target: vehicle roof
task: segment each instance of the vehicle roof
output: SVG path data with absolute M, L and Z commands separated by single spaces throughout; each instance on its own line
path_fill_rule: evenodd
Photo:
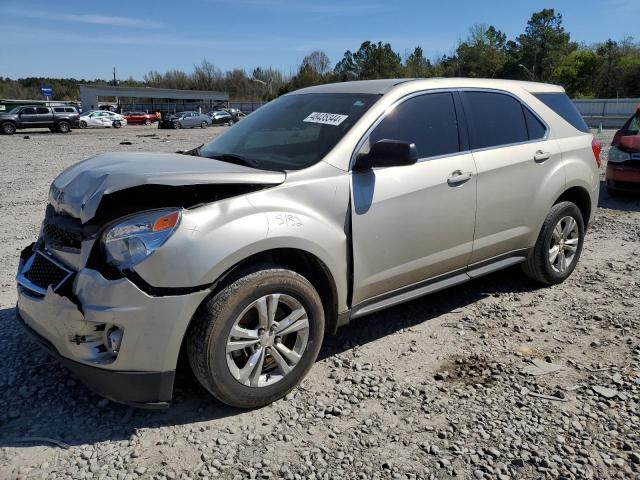
M 556 85 L 536 82 L 512 80 L 473 78 L 451 78 L 435 77 L 426 79 L 418 78 L 405 78 L 370 80 L 335 83 L 320 85 L 304 88 L 291 93 L 296 94 L 319 93 L 352 93 L 384 95 L 400 85 L 406 86 L 410 83 L 415 85 L 416 90 L 443 88 L 492 88 L 503 89 L 520 88 L 532 93 L 563 93 L 565 89 Z

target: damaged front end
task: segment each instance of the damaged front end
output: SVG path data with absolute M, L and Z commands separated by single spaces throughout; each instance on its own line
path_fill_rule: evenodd
M 209 285 L 180 285 L 175 288 L 157 287 L 153 283 L 159 278 L 145 278 L 135 271 L 135 265 L 161 246 L 178 226 L 183 212 L 228 198 L 242 195 L 284 181 L 284 173 L 266 172 L 202 158 L 184 162 L 185 156 L 153 154 L 147 156 L 114 154 L 87 160 L 63 172 L 52 185 L 40 236 L 37 241 L 22 251 L 16 279 L 18 286 L 17 316 L 31 334 L 92 389 L 112 400 L 137 406 L 156 407 L 168 406 L 171 401 L 174 375 L 182 338 L 192 316 L 209 293 Z M 159 272 L 160 277 L 172 274 L 169 269 Z

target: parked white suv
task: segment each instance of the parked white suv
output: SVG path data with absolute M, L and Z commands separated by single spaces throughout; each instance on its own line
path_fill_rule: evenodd
M 564 281 L 579 262 L 586 227 L 598 202 L 600 152 L 584 122 L 560 87 L 537 83 L 472 79 L 398 79 L 332 84 L 303 89 L 276 99 L 204 146 L 181 154 L 151 153 L 111 153 L 95 156 L 65 170 L 54 180 L 40 238 L 22 252 L 18 276 L 18 315 L 23 324 L 87 384 L 110 399 L 136 405 L 165 406 L 171 402 L 175 368 L 183 346 L 195 375 L 210 392 L 223 402 L 240 407 L 259 407 L 282 397 L 299 383 L 316 360 L 324 335 L 355 318 L 519 263 L 534 280 L 549 285 Z

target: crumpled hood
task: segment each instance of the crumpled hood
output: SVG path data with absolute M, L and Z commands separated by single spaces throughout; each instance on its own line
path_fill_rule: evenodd
M 175 186 L 205 184 L 242 184 L 275 185 L 282 183 L 286 176 L 284 172 L 266 171 L 206 158 L 179 154 L 163 153 L 143 153 L 116 152 L 96 155 L 65 169 L 52 183 L 49 194 L 49 201 L 57 212 L 63 212 L 80 219 L 84 223 L 93 218 L 103 196 L 114 192 L 141 185 L 162 185 Z

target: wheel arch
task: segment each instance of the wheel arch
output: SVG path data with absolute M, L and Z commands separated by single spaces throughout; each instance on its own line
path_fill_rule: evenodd
M 334 334 L 338 326 L 338 295 L 336 283 L 331 272 L 325 263 L 314 254 L 304 250 L 295 248 L 275 248 L 255 253 L 239 261 L 223 273 L 215 282 L 211 291 L 201 302 L 196 312 L 189 321 L 181 342 L 181 356 L 192 321 L 198 310 L 220 291 L 239 278 L 266 265 L 276 265 L 293 271 L 305 277 L 316 289 L 322 301 L 323 310 L 325 315 L 325 332 Z
M 582 215 L 585 227 L 588 225 L 592 212 L 592 204 L 590 195 L 587 189 L 580 186 L 572 186 L 564 191 L 554 202 L 553 206 L 563 201 L 568 201 L 574 203 L 580 211 Z
M 7 124 L 11 124 L 15 127 L 14 128 L 18 129 L 17 123 L 13 120 L 3 120 L 5 121 L 0 121 L 0 129 L 3 125 Z

